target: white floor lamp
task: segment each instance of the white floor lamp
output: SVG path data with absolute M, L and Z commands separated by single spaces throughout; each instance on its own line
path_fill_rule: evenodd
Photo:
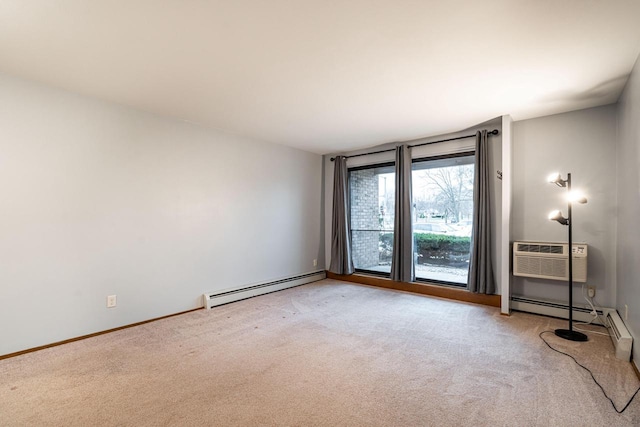
M 573 307 L 573 256 L 572 225 L 573 221 L 572 214 L 572 202 L 577 202 L 582 204 L 587 203 L 586 197 L 582 196 L 576 197 L 571 191 L 571 173 L 567 173 L 567 179 L 564 181 L 559 173 L 555 173 L 549 176 L 549 182 L 555 184 L 560 187 L 566 187 L 568 191 L 568 214 L 566 219 L 559 210 L 554 211 L 549 214 L 549 219 L 556 221 L 563 225 L 568 226 L 568 248 L 569 252 L 568 267 L 569 301 L 569 329 L 556 329 L 555 334 L 562 338 L 573 341 L 588 341 L 587 335 L 573 330 L 573 317 L 572 313 Z

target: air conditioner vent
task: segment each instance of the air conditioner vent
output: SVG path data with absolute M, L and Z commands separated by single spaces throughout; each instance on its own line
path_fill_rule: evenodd
M 554 243 L 528 242 L 514 242 L 513 249 L 513 275 L 520 276 L 558 280 L 568 280 L 568 244 Z M 582 243 L 573 244 L 573 280 L 577 282 L 585 282 L 587 275 L 587 245 Z
M 522 252 L 538 253 L 563 254 L 563 245 L 557 245 L 529 244 L 525 244 L 519 243 L 517 247 L 517 251 Z

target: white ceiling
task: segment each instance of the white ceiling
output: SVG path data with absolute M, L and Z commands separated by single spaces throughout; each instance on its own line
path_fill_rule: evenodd
M 261 140 L 279 143 L 319 153 L 337 152 L 460 130 L 505 113 L 518 120 L 616 102 L 640 51 L 640 0 L 412 0 L 91 0 L 0 0 L 0 72 L 25 77 L 58 87 Z

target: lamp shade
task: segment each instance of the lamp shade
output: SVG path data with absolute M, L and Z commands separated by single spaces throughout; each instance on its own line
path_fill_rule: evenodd
M 550 183 L 556 183 L 561 180 L 561 176 L 560 173 L 555 172 L 553 173 L 552 173 L 548 176 L 547 181 Z
M 557 185 L 561 187 L 565 187 L 566 185 L 566 181 L 562 179 L 560 173 L 555 172 L 551 174 L 550 174 L 547 179 L 549 183 L 552 183 Z
M 550 212 L 548 216 L 548 220 L 556 221 L 564 225 L 568 225 L 568 221 L 567 218 L 563 217 L 562 212 L 559 210 L 555 210 L 551 212 Z
M 572 203 L 578 203 L 583 204 L 587 203 L 587 199 L 585 195 L 581 192 L 579 191 L 573 190 L 567 194 L 567 200 Z

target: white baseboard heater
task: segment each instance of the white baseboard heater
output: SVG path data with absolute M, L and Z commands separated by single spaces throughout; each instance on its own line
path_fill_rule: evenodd
M 203 294 L 204 306 L 207 309 L 211 309 L 212 307 L 277 291 L 306 284 L 326 278 L 326 271 L 318 271 L 261 283 L 216 291 Z
M 605 319 L 606 325 L 608 330 L 616 351 L 616 358 L 623 360 L 629 361 L 631 357 L 631 352 L 633 340 L 631 336 L 618 313 L 614 309 L 607 312 Z
M 630 361 L 633 339 L 616 310 L 612 308 L 603 308 L 602 311 L 598 310 L 599 317 L 592 321 L 592 323 L 602 325 L 599 319 L 603 318 L 608 331 L 615 349 L 616 358 L 623 360 Z M 568 305 L 556 302 L 541 300 L 536 300 L 519 296 L 512 296 L 511 301 L 511 308 L 514 310 L 554 317 L 568 319 L 569 310 Z M 593 319 L 590 308 L 573 306 L 573 318 L 575 322 L 588 322 Z
M 569 313 L 568 304 L 553 301 L 527 298 L 521 296 L 513 295 L 511 298 L 511 303 L 510 305 L 513 310 L 537 314 L 553 317 L 567 319 L 569 318 Z M 573 320 L 579 322 L 588 322 L 592 320 L 591 309 L 584 307 L 578 307 L 573 305 Z M 603 309 L 602 311 L 597 310 L 598 314 L 603 317 L 609 309 Z M 591 323 L 602 325 L 599 317 Z

